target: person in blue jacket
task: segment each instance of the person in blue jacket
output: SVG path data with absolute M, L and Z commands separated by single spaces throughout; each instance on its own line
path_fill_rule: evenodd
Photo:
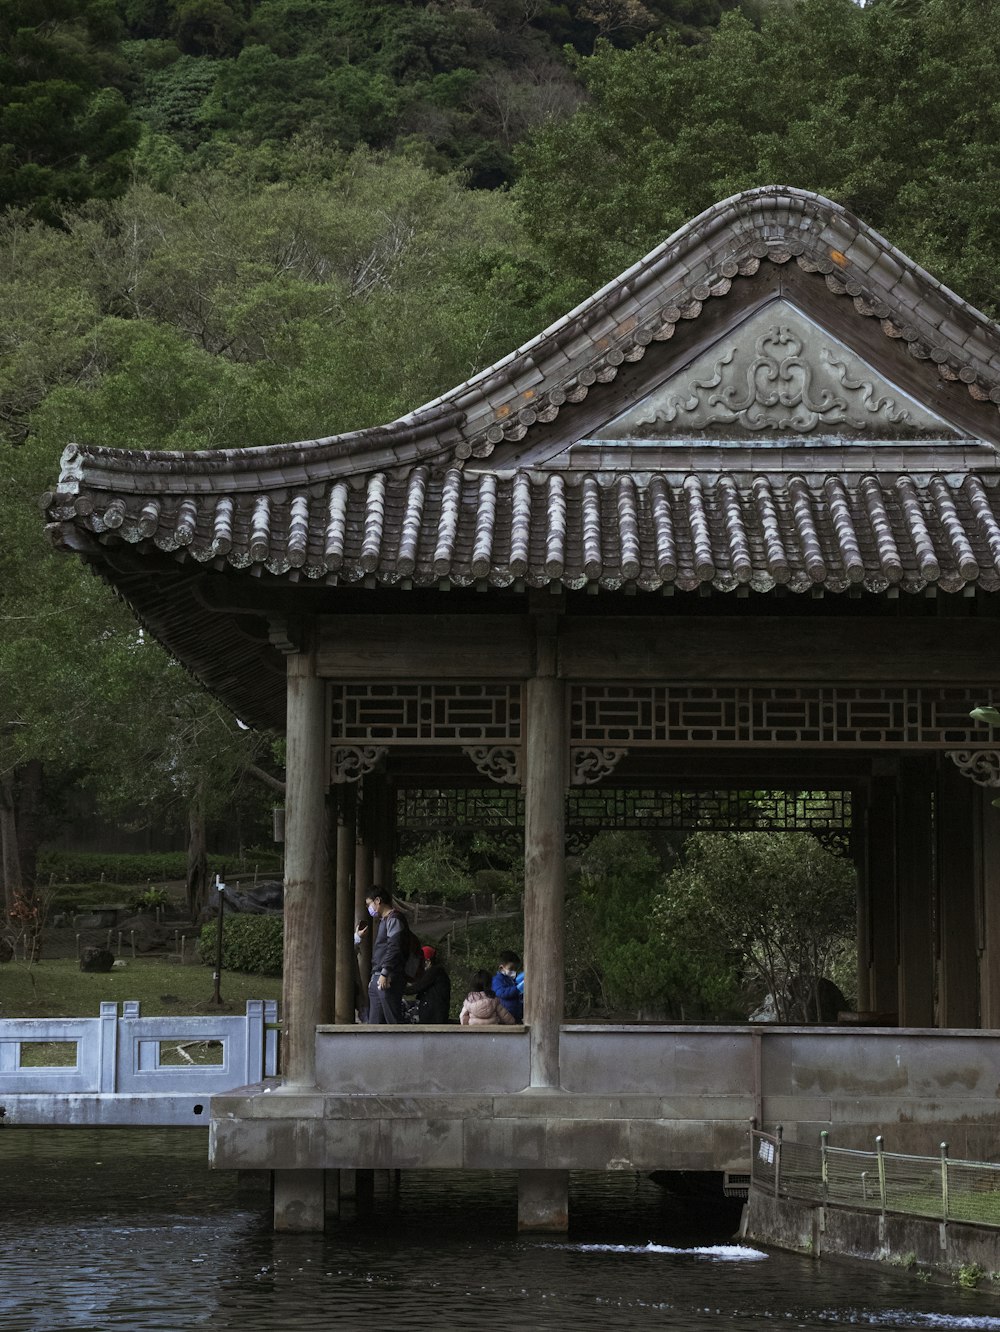
M 512 1015 L 517 1023 L 523 1023 L 523 999 L 524 977 L 521 960 L 516 953 L 506 950 L 500 953 L 498 970 L 492 981 L 493 993 Z

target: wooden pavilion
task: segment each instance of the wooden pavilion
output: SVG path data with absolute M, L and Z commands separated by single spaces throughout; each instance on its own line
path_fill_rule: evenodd
M 215 1162 L 279 1171 L 278 1225 L 322 1225 L 316 1173 L 353 1165 L 507 1163 L 523 1171 L 523 1219 L 558 1226 L 565 1217 L 565 1168 L 580 1163 L 647 1164 L 656 1154 L 638 1146 L 638 1101 L 614 1108 L 577 1069 L 563 1023 L 562 921 L 566 835 L 582 820 L 615 822 L 617 793 L 642 789 L 654 824 L 676 792 L 757 787 L 842 792 L 849 801 L 859 882 L 860 1007 L 915 1028 L 1000 1028 L 1000 838 L 989 790 L 1000 782 L 1000 755 L 969 709 L 993 699 L 1000 638 L 1000 329 L 839 206 L 808 192 L 768 186 L 715 205 L 531 342 L 448 393 L 386 426 L 288 445 L 184 454 L 70 446 L 45 507 L 53 538 L 111 583 L 153 635 L 247 723 L 287 730 L 287 784 L 283 1099 L 255 1094 L 212 1110 Z M 469 794 L 494 782 L 524 811 L 526 1030 L 463 1065 L 474 1086 L 402 1071 L 375 1087 L 324 1054 L 324 1038 L 353 1015 L 352 889 L 389 881 L 400 793 L 425 788 Z M 628 1120 L 631 1138 L 553 1151 L 533 1135 L 546 1115 L 550 1144 L 569 1118 L 584 1132 Z M 508 1070 L 505 1110 L 476 1098 L 497 1058 Z M 386 1097 L 425 1092 L 420 1112 L 386 1111 Z M 336 851 L 328 850 L 330 792 L 339 793 Z M 407 1112 L 419 1120 L 416 1137 L 398 1126 Z M 330 1108 L 348 1085 L 355 1100 Z

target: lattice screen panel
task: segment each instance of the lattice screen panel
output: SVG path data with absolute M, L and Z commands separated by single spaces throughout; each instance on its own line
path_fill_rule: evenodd
M 571 686 L 571 742 L 598 746 L 625 745 L 629 748 L 683 746 L 804 746 L 846 747 L 874 745 L 969 746 L 982 737 L 982 728 L 969 718 L 970 709 L 988 701 L 989 690 L 867 687 L 822 688 L 763 686 L 728 687 L 584 685 Z
M 851 791 L 825 792 L 651 789 L 605 788 L 571 789 L 566 796 L 567 841 L 574 846 L 583 845 L 601 831 L 613 829 L 680 831 L 747 831 L 759 830 L 808 831 L 841 851 L 848 847 L 852 817 Z M 429 790 L 402 788 L 397 791 L 397 828 L 402 846 L 407 848 L 434 834 L 459 828 L 489 831 L 511 840 L 523 827 L 524 802 L 519 789 L 491 787 Z
M 384 744 L 458 745 L 488 742 L 517 742 L 521 734 L 521 689 L 519 685 L 482 683 L 470 684 L 418 683 L 331 684 L 330 688 L 331 734 L 339 744 Z

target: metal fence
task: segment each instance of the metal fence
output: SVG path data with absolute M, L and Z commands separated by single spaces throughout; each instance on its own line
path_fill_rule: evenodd
M 818 1145 L 783 1140 L 780 1126 L 774 1134 L 752 1129 L 751 1179 L 753 1186 L 777 1196 L 886 1212 L 1000 1227 L 1000 1164 L 949 1158 L 947 1143 L 942 1143 L 938 1157 L 907 1155 L 885 1151 L 881 1135 L 875 1138 L 875 1150 L 871 1152 L 829 1146 L 827 1131 L 821 1133 Z

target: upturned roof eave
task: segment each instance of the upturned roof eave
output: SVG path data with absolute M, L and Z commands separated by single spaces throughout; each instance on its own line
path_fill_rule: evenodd
M 544 393 L 622 342 L 659 307 L 697 291 L 726 262 L 808 254 L 812 263 L 846 287 L 890 303 L 898 316 L 910 319 L 901 332 L 908 341 L 921 341 L 935 360 L 952 359 L 966 382 L 980 381 L 977 393 L 1000 402 L 1000 337 L 996 325 L 842 207 L 814 193 L 781 186 L 769 186 L 736 194 L 705 210 L 625 271 L 529 341 L 459 385 L 392 422 L 335 436 L 252 448 L 189 451 L 149 451 L 70 445 L 63 456 L 57 494 L 72 498 L 83 488 L 120 493 L 245 492 L 308 486 L 339 477 L 413 465 L 488 456 L 495 444 L 529 428 L 517 423 L 516 408 L 539 402 Z M 556 394 L 551 392 L 549 410 L 559 411 Z

